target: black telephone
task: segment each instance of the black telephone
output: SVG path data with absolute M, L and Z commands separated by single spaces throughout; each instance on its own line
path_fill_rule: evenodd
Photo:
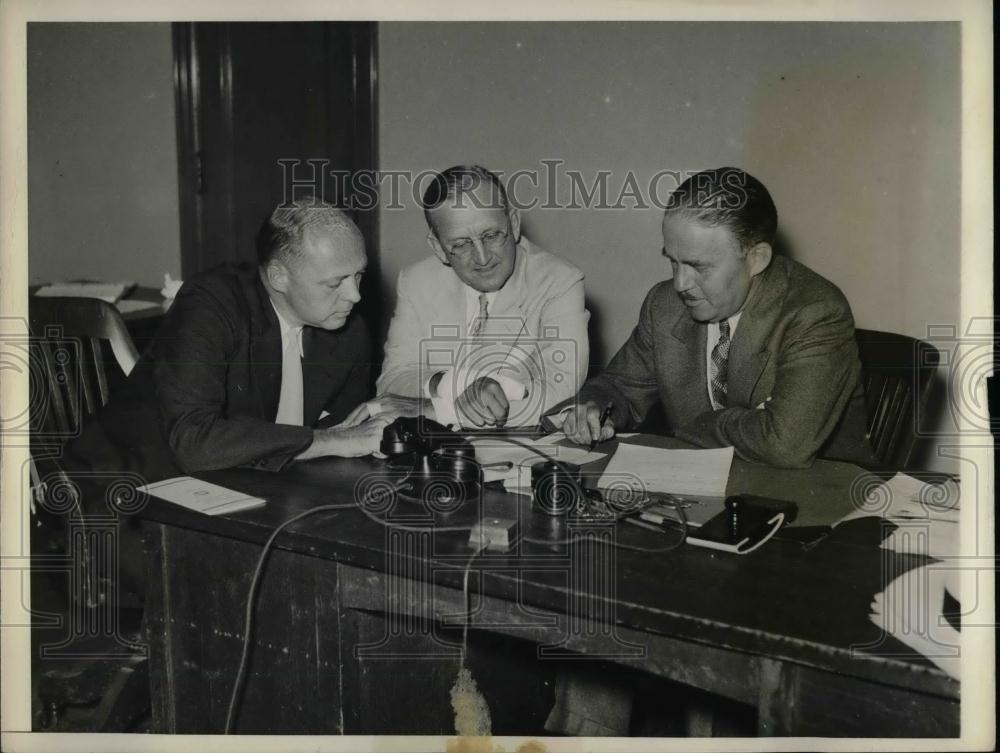
M 477 497 L 484 482 L 483 469 L 476 459 L 474 447 L 465 437 L 426 417 L 400 417 L 384 428 L 379 452 L 387 456 L 390 466 L 407 471 L 397 490 L 402 498 L 421 502 L 438 511 L 458 508 L 464 501 Z

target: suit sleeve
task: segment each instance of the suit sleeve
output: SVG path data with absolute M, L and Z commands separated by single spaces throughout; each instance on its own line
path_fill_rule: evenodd
M 846 301 L 822 301 L 803 308 L 786 330 L 781 351 L 770 356 L 779 359 L 771 399 L 760 408 L 734 407 L 702 414 L 675 432 L 677 437 L 705 447 L 733 446 L 740 458 L 777 467 L 800 468 L 809 466 L 825 441 L 831 435 L 857 384 L 860 370 L 852 316 Z
M 430 375 L 419 363 L 420 344 L 423 334 L 420 324 L 420 319 L 404 274 L 400 273 L 397 284 L 397 300 L 395 312 L 391 321 L 385 347 L 385 353 L 382 371 L 376 383 L 376 394 L 380 396 L 389 393 L 410 397 L 424 397 L 422 384 Z
M 659 400 L 659 395 L 654 362 L 653 311 L 657 295 L 657 287 L 648 293 L 642 305 L 638 322 L 629 338 L 602 372 L 585 383 L 576 400 L 581 403 L 591 401 L 602 405 L 611 404 L 615 407 L 611 418 L 617 432 L 631 430 L 643 420 L 649 411 Z
M 312 430 L 307 427 L 281 425 L 253 417 L 225 417 L 228 363 L 236 352 L 238 327 L 235 312 L 210 292 L 195 285 L 188 285 L 179 293 L 171 309 L 166 331 L 160 335 L 154 374 L 157 400 L 168 443 L 178 465 L 186 473 L 248 465 L 265 470 L 278 470 L 312 443 Z

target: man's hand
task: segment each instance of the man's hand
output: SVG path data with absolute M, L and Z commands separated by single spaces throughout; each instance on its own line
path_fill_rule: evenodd
M 347 457 L 359 457 L 371 454 L 379 455 L 378 451 L 384 427 L 392 421 L 392 417 L 386 414 L 380 414 L 353 426 L 347 427 L 340 425 L 332 428 L 315 430 L 312 444 L 295 458 L 298 460 L 305 460 L 318 457 L 332 456 Z
M 431 414 L 432 410 L 431 400 L 424 398 L 416 398 L 406 397 L 389 393 L 373 399 L 359 405 L 341 422 L 332 428 L 337 429 L 344 429 L 353 427 L 372 417 L 381 417 L 385 416 L 392 420 L 398 417 L 412 417 Z
M 464 426 L 470 423 L 478 427 L 485 426 L 493 426 L 502 427 L 506 422 L 509 411 L 509 403 L 500 384 L 495 380 L 488 377 L 479 377 L 455 400 L 455 412 Z
M 602 407 L 596 403 L 589 401 L 576 406 L 567 413 L 562 429 L 566 436 L 575 443 L 588 445 L 593 441 L 604 441 L 613 437 L 615 432 L 612 419 L 608 418 L 602 427 L 600 421 Z

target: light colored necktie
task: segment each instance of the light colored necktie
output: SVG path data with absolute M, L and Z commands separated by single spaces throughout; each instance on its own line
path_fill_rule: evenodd
M 730 334 L 730 325 L 728 320 L 719 321 L 720 337 L 711 354 L 712 370 L 713 371 L 711 381 L 713 401 L 721 408 L 727 407 L 727 401 L 728 357 L 731 343 Z
M 277 414 L 274 422 L 280 424 L 302 425 L 304 407 L 301 350 L 302 327 L 290 333 L 283 351 L 281 387 Z
M 476 318 L 473 322 L 469 333 L 471 337 L 476 337 L 481 334 L 485 327 L 488 316 L 488 309 L 487 294 L 483 291 L 479 296 L 479 310 Z

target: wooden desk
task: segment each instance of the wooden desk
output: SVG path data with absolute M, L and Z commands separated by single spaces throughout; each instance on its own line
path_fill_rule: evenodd
M 893 575 L 922 562 L 879 549 L 879 521 L 868 519 L 839 527 L 829 539 L 809 552 L 793 542 L 773 541 L 748 556 L 732 556 L 690 546 L 655 554 L 603 547 L 596 542 L 604 537 L 642 546 L 663 546 L 660 535 L 626 525 L 589 531 L 577 544 L 523 543 L 510 553 L 481 555 L 472 563 L 473 636 L 500 635 L 537 645 L 541 659 L 571 653 L 665 677 L 756 707 L 760 735 L 873 736 L 955 736 L 959 730 L 959 685 L 868 621 L 869 602 Z M 250 663 L 238 728 L 240 733 L 453 734 L 448 690 L 458 668 L 457 632 L 447 617 L 463 612 L 462 570 L 471 553 L 465 532 L 397 531 L 356 507 L 309 517 L 278 537 L 259 594 Z M 281 521 L 316 505 L 353 502 L 355 485 L 370 474 L 386 475 L 384 462 L 367 459 L 311 461 L 276 475 L 242 469 L 204 474 L 208 480 L 268 498 L 268 506 L 223 518 L 204 517 L 150 498 L 142 511 L 150 577 L 147 611 L 155 727 L 158 732 L 221 732 L 241 650 L 246 594 L 261 544 Z M 850 510 L 849 488 L 863 471 L 852 465 L 821 461 L 807 471 L 780 471 L 735 461 L 727 490 L 791 499 L 799 504 L 798 526 L 830 523 Z M 488 489 L 478 501 L 436 519 L 448 526 L 473 521 L 479 505 L 494 516 L 517 517 L 532 540 L 545 541 L 551 524 L 531 512 L 529 500 Z M 494 702 L 494 734 L 543 734 L 534 716 L 504 717 L 505 704 L 518 709 L 516 698 Z M 414 503 L 398 502 L 388 514 L 419 513 Z M 678 446 L 673 440 L 649 437 L 649 445 Z M 498 662 L 504 674 L 519 672 L 518 664 Z M 482 683 L 491 671 L 476 670 Z

